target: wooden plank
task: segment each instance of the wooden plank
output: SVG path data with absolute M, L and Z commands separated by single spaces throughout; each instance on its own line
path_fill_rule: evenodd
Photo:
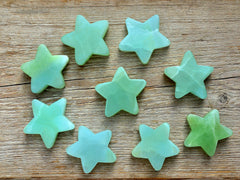
M 162 1 L 140 0 L 129 1 L 111 0 L 92 1 L 82 0 L 42 1 L 6 0 L 0 2 L 0 76 L 0 148 L 0 178 L 28 178 L 32 177 L 53 178 L 155 178 L 240 178 L 240 172 L 240 130 L 239 120 L 240 110 L 240 30 L 240 2 L 231 0 L 209 1 L 166 0 Z M 122 112 L 111 118 L 104 117 L 105 100 L 95 92 L 94 87 L 99 83 L 110 81 L 119 66 L 123 66 L 131 78 L 141 78 L 147 80 L 147 86 L 138 98 L 140 113 L 136 116 Z M 61 44 L 61 37 L 74 29 L 75 19 L 78 14 L 85 16 L 89 21 L 93 22 L 104 19 L 109 20 L 109 29 L 105 39 L 111 52 L 109 57 L 93 56 L 84 67 L 79 67 L 74 61 L 74 50 Z M 52 103 L 63 96 L 68 100 L 67 104 L 66 115 L 75 125 L 76 129 L 70 132 L 60 133 L 54 146 L 51 150 L 47 150 L 44 146 L 40 136 L 24 135 L 23 129 L 32 117 L 31 101 L 36 98 L 48 104 Z M 20 70 L 20 65 L 34 58 L 38 45 L 44 43 L 53 54 L 64 54 L 69 56 L 70 62 L 64 71 L 66 82 L 66 89 L 60 90 L 49 88 L 38 96 L 30 92 L 30 78 Z M 118 51 L 118 43 L 126 36 L 125 19 L 130 17 L 143 22 L 156 13 L 160 18 L 160 31 L 170 39 L 171 43 L 169 48 L 155 50 L 148 65 L 142 65 L 134 53 L 126 53 Z M 86 126 L 96 133 L 106 129 L 112 130 L 113 134 L 110 147 L 117 156 L 117 162 L 113 164 L 98 164 L 90 175 L 83 174 L 80 160 L 66 155 L 65 148 L 77 140 L 77 130 L 80 125 Z M 190 95 L 178 100 L 174 98 L 174 83 L 163 74 L 165 68 L 179 64 L 186 50 L 191 50 L 195 56 L 199 64 L 211 66 L 215 68 L 213 73 L 206 81 L 208 96 L 204 101 Z M 138 126 L 143 123 L 154 128 L 164 122 L 168 122 L 171 127 L 170 139 L 180 148 L 180 155 L 171 158 L 167 158 L 161 171 L 156 173 L 147 160 L 133 158 L 130 153 L 140 139 L 138 132 Z M 219 109 L 222 123 L 233 130 L 233 136 L 225 140 L 219 142 L 216 153 L 211 159 L 199 148 L 187 148 L 183 146 L 183 142 L 189 132 L 189 127 L 186 121 L 187 114 L 192 113 L 203 116 L 212 109 Z

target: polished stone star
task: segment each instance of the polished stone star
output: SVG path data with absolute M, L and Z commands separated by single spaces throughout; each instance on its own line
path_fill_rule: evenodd
M 123 110 L 130 113 L 135 115 L 138 114 L 139 110 L 137 100 L 136 98 L 144 88 L 146 85 L 146 81 L 142 79 L 130 79 L 127 74 L 123 67 L 119 67 L 113 78 L 112 82 L 108 82 L 100 84 L 99 84 L 95 87 L 96 91 L 106 99 L 106 103 L 105 114 L 107 117 L 111 117 L 117 113 L 121 110 Z
M 140 158 L 144 158 L 149 160 L 153 168 L 157 171 L 158 171 L 162 168 L 165 158 L 177 155 L 179 152 L 179 150 L 177 146 L 169 140 L 169 138 L 170 128 L 168 123 L 164 123 L 155 129 L 153 129 L 143 124 L 139 126 L 139 130 L 141 138 L 141 142 L 133 149 L 132 154 L 135 157 Z
M 159 15 L 155 15 L 143 23 L 137 21 L 133 19 L 129 18 L 126 19 L 126 26 L 128 31 L 128 35 L 121 41 L 119 45 L 119 49 L 122 51 L 131 52 L 135 52 L 143 64 L 147 64 L 148 63 L 153 51 L 156 49 L 162 48 L 166 47 L 170 45 L 170 41 L 164 36 L 159 32 Z
M 215 153 L 218 141 L 226 138 L 231 136 L 232 134 L 232 130 L 220 124 L 220 119 L 218 110 L 215 109 L 211 111 L 206 115 L 203 118 L 196 115 L 190 114 L 187 116 L 187 120 L 191 128 L 191 132 L 185 140 L 184 145 L 188 147 L 196 147 L 200 146 L 209 156 L 213 156 Z
M 36 99 L 35 98 L 32 102 L 32 106 L 34 117 L 24 129 L 24 133 L 29 134 L 40 134 L 44 143 L 47 148 L 51 148 L 54 144 L 58 133 L 61 132 L 68 131 L 74 129 L 74 124 L 70 121 L 64 116 L 66 104 L 66 99 L 62 98 L 49 106 Z
M 115 155 L 108 146 L 109 143 L 111 139 L 111 134 L 112 134 L 110 130 L 106 130 L 95 134 L 92 132 L 87 128 L 83 126 L 80 126 L 79 129 L 78 137 L 78 141 L 67 148 L 67 154 L 81 159 L 83 171 L 86 173 L 90 173 L 98 163 L 112 163 L 116 161 L 116 157 Z
M 103 39 L 108 29 L 108 21 L 104 20 L 98 21 L 94 23 L 90 24 L 83 16 L 79 15 L 78 14 L 76 21 L 75 30 L 72 32 L 67 34 L 62 37 L 62 42 L 67 45 L 73 48 L 75 48 L 75 59 L 78 65 L 84 65 L 93 54 L 98 55 L 105 56 L 109 56 L 109 50 L 104 40 Z
M 67 64 L 68 62 L 68 56 L 62 55 L 51 55 L 51 54 L 45 45 L 41 44 L 38 48 L 36 56 L 34 60 L 22 64 L 21 68 L 27 75 L 31 77 L 31 89 L 33 93 L 40 93 L 49 86 L 51 86 L 59 89 L 64 88 L 65 84 L 63 76 L 61 72 Z
M 209 66 L 207 66 L 197 65 L 196 61 L 191 51 L 187 51 L 184 56 L 180 66 L 175 66 L 169 67 L 165 69 L 165 75 L 166 75 L 176 83 L 175 94 L 175 98 L 180 98 L 189 93 L 191 93 L 198 97 L 204 100 L 207 96 L 207 92 L 205 86 L 204 81 L 212 72 L 214 68 Z

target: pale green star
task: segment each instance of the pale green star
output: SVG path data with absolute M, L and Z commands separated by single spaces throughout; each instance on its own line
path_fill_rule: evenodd
M 64 88 L 65 84 L 63 76 L 61 72 L 67 64 L 68 62 L 68 56 L 62 55 L 51 55 L 51 54 L 45 45 L 41 44 L 38 48 L 36 56 L 34 60 L 22 64 L 21 68 L 27 75 L 31 77 L 31 89 L 33 93 L 40 93 L 49 86 L 51 86 L 59 89 Z
M 54 144 L 58 133 L 61 132 L 68 131 L 74 129 L 74 124 L 70 121 L 64 116 L 66 104 L 66 99 L 62 98 L 49 106 L 36 99 L 35 98 L 32 102 L 32 106 L 34 117 L 24 129 L 24 133 L 29 134 L 40 134 L 44 143 L 47 148 L 51 148 Z
M 135 115 L 138 114 L 139 110 L 137 100 L 136 98 L 144 88 L 146 85 L 146 81 L 142 79 L 130 79 L 127 74 L 123 67 L 119 67 L 113 78 L 112 82 L 108 82 L 100 84 L 99 84 L 95 87 L 96 91 L 106 99 L 106 103 L 105 114 L 107 117 L 111 117 L 117 113 L 121 110 L 123 110 L 130 113 Z
M 170 45 L 170 41 L 163 35 L 159 32 L 159 15 L 155 15 L 143 23 L 137 21 L 133 19 L 129 18 L 126 19 L 126 26 L 128 31 L 128 35 L 121 41 L 119 45 L 119 49 L 122 51 L 131 52 L 136 52 L 136 53 L 140 59 L 143 64 L 147 64 L 148 63 L 153 51 L 156 49 L 162 48 L 166 47 Z
M 220 124 L 220 119 L 218 110 L 215 109 L 211 111 L 206 115 L 203 118 L 196 115 L 190 114 L 187 116 L 187 120 L 191 128 L 191 132 L 185 140 L 184 145 L 188 147 L 196 147 L 200 146 L 209 156 L 213 156 L 215 153 L 218 141 L 226 138 L 231 136 L 232 134 L 232 130 Z
M 69 155 L 76 157 L 81 159 L 82 167 L 84 172 L 86 173 L 90 173 L 98 163 L 112 163 L 116 161 L 116 157 L 115 155 L 108 146 L 109 143 L 111 139 L 111 134 L 112 134 L 110 130 L 106 130 L 95 134 L 87 128 L 83 126 L 80 126 L 79 129 L 78 137 L 78 141 L 75 143 L 69 146 L 66 150 Z
M 207 96 L 207 92 L 205 86 L 204 81 L 212 72 L 214 68 L 209 66 L 207 66 L 197 65 L 197 63 L 191 51 L 187 51 L 184 56 L 183 58 L 180 66 L 174 66 L 166 68 L 164 73 L 171 79 L 176 83 L 175 94 L 175 98 L 180 98 L 186 95 L 186 94 L 191 93 L 198 97 L 204 100 Z
M 98 55 L 105 56 L 109 56 L 109 50 L 104 40 L 103 39 L 108 29 L 108 21 L 104 20 L 99 21 L 90 24 L 83 16 L 79 15 L 78 14 L 76 21 L 75 30 L 72 32 L 67 34 L 62 37 L 62 42 L 67 45 L 73 48 L 75 48 L 75 59 L 78 65 L 84 65 L 93 54 Z
M 177 155 L 179 152 L 179 150 L 177 146 L 169 140 L 169 138 L 170 128 L 168 123 L 164 123 L 155 129 L 153 129 L 143 124 L 139 126 L 139 130 L 141 138 L 141 142 L 133 149 L 132 154 L 135 157 L 140 158 L 144 158 L 149 160 L 153 168 L 157 171 L 159 171 L 162 167 L 165 160 L 165 158 Z

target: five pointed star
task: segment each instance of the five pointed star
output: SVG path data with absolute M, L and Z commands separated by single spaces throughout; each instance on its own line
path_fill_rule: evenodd
M 31 77 L 31 89 L 33 93 L 40 93 L 49 86 L 60 89 L 64 87 L 65 85 L 63 76 L 61 72 L 64 68 L 68 62 L 68 56 L 62 55 L 51 55 L 51 54 L 45 45 L 41 44 L 38 48 L 37 53 L 35 59 L 29 62 L 22 64 L 21 68 L 27 75 Z
M 94 23 L 90 24 L 83 16 L 79 15 L 78 14 L 76 21 L 75 30 L 72 32 L 67 34 L 62 37 L 62 42 L 67 45 L 73 48 L 75 48 L 75 58 L 78 65 L 84 65 L 90 57 L 94 54 L 96 55 L 109 56 L 109 50 L 104 40 L 103 39 L 107 31 L 108 27 L 108 21 L 104 20 L 98 21 Z
M 204 80 L 212 73 L 213 69 L 213 67 L 207 66 L 197 65 L 196 61 L 191 51 L 187 51 L 184 56 L 180 66 L 175 66 L 166 68 L 165 70 L 165 74 L 176 83 L 175 94 L 175 98 L 180 98 L 189 93 L 191 93 L 197 96 L 202 99 L 205 99 L 207 96 L 207 92 L 205 87 Z
M 153 168 L 157 171 L 158 171 L 162 168 L 165 158 L 177 155 L 179 152 L 179 150 L 177 146 L 169 140 L 169 138 L 170 128 L 168 123 L 163 123 L 163 124 L 156 128 L 155 130 L 143 124 L 139 126 L 139 129 L 141 138 L 141 142 L 133 149 L 132 154 L 134 157 L 141 158 L 145 158 L 149 160 Z
M 49 106 L 36 99 L 35 98 L 32 102 L 32 106 L 34 117 L 24 129 L 24 133 L 29 134 L 40 134 L 44 143 L 47 148 L 51 148 L 53 146 L 56 139 L 58 133 L 61 132 L 68 131 L 74 129 L 74 124 L 65 117 L 64 115 L 66 104 L 66 99 L 62 98 Z
M 106 103 L 105 114 L 107 117 L 111 117 L 117 113 L 121 110 L 123 110 L 132 114 L 136 115 L 139 111 L 137 100 L 136 98 L 141 91 L 143 90 L 146 85 L 146 81 L 142 79 L 130 79 L 124 69 L 124 68 L 120 67 L 115 74 L 113 79 L 112 82 L 108 82 L 100 84 L 99 84 L 95 87 L 96 91 L 106 99 L 107 99 Z
M 136 52 L 136 53 L 140 59 L 143 64 L 147 64 L 148 63 L 152 53 L 155 49 L 163 48 L 168 46 L 170 45 L 170 41 L 164 36 L 159 32 L 159 15 L 155 15 L 143 23 L 137 21 L 133 19 L 129 18 L 126 19 L 126 26 L 128 31 L 128 35 L 121 41 L 119 45 L 119 49 L 122 51 L 131 52 Z
M 93 169 L 99 162 L 104 163 L 112 163 L 116 161 L 116 157 L 115 155 L 108 146 L 109 143 L 111 138 L 111 131 L 109 130 L 103 131 L 96 134 L 92 132 L 87 128 L 83 126 L 80 126 L 79 128 L 78 141 L 67 148 L 67 154 L 81 159 L 83 169 L 85 173 L 90 173 Z
M 196 115 L 190 114 L 187 117 L 188 122 L 191 128 L 191 131 L 184 143 L 185 146 L 190 147 L 196 147 L 200 146 L 209 156 L 213 156 L 215 153 L 217 145 L 217 142 L 222 139 L 229 137 L 232 135 L 232 130 L 220 124 L 220 119 L 218 110 L 215 109 L 211 111 L 203 118 Z

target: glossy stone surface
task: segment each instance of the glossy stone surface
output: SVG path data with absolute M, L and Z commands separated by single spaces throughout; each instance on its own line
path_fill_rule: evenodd
M 103 39 L 108 29 L 108 21 L 104 20 L 98 21 L 90 24 L 83 16 L 79 15 L 78 15 L 76 19 L 75 30 L 72 32 L 67 34 L 62 37 L 62 41 L 64 44 L 69 46 L 75 49 L 75 59 L 77 64 L 80 65 L 84 65 L 93 54 L 98 55 L 105 56 L 109 56 L 109 50 L 104 40 Z
M 134 157 L 141 158 L 145 158 L 149 160 L 153 168 L 157 171 L 159 171 L 162 167 L 165 160 L 165 158 L 173 156 L 179 154 L 179 150 L 177 146 L 169 140 L 170 127 L 168 123 L 164 123 L 155 129 L 153 129 L 143 124 L 139 126 L 139 131 L 141 138 L 141 142 L 133 149 L 132 154 Z
M 108 82 L 100 84 L 99 84 L 95 87 L 96 91 L 106 99 L 106 103 L 105 114 L 107 117 L 111 117 L 117 113 L 121 110 L 123 110 L 130 113 L 135 115 L 138 114 L 139 110 L 137 100 L 136 98 L 144 88 L 146 85 L 146 81 L 142 79 L 130 79 L 127 74 L 123 67 L 119 67 L 113 78 L 112 82 Z
M 198 147 L 200 146 L 209 156 L 213 156 L 215 153 L 218 141 L 226 138 L 231 136 L 232 134 L 232 130 L 228 128 L 221 124 L 220 123 L 220 119 L 218 110 L 214 109 L 204 116 L 203 118 L 193 114 L 189 114 L 187 117 L 187 120 L 190 126 L 191 130 L 190 134 L 189 134 L 185 140 L 184 145 L 187 147 Z
M 165 69 L 165 75 L 172 79 L 176 84 L 175 92 L 175 96 L 176 98 L 180 98 L 184 96 L 189 93 L 191 93 L 198 97 L 204 100 L 207 96 L 207 92 L 205 86 L 204 81 L 212 72 L 214 68 L 209 66 L 206 66 L 198 65 L 191 51 L 187 51 L 184 56 L 183 58 L 180 66 L 175 66 L 169 67 Z
M 49 51 L 45 45 L 41 44 L 38 48 L 36 56 L 34 60 L 22 64 L 21 69 L 22 69 L 24 73 L 31 77 L 31 91 L 34 93 L 40 93 L 44 90 L 49 86 L 51 86 L 59 89 L 64 88 L 65 84 L 63 76 L 61 72 L 67 64 L 68 62 L 68 56 L 62 55 L 52 55 Z
M 129 52 L 135 52 L 143 64 L 147 64 L 154 50 L 157 49 L 166 47 L 170 45 L 170 41 L 164 36 L 159 32 L 159 15 L 155 15 L 143 23 L 137 21 L 133 19 L 129 18 L 126 19 L 126 26 L 128 31 L 128 35 L 121 41 L 119 45 L 119 49 L 122 51 Z
M 84 172 L 86 173 L 90 173 L 98 163 L 112 163 L 116 161 L 116 157 L 115 155 L 108 146 L 109 143 L 111 139 L 112 134 L 110 130 L 106 130 L 95 134 L 87 128 L 83 126 L 80 126 L 79 129 L 78 137 L 78 141 L 75 143 L 69 146 L 66 150 L 67 154 L 81 159 L 82 167 Z
M 61 132 L 68 131 L 74 129 L 74 124 L 70 121 L 64 116 L 66 105 L 66 99 L 62 98 L 49 106 L 36 99 L 35 98 L 32 102 L 32 106 L 34 117 L 24 129 L 24 133 L 29 134 L 37 134 L 41 135 L 43 141 L 46 147 L 47 148 L 51 148 L 54 144 L 58 133 Z

